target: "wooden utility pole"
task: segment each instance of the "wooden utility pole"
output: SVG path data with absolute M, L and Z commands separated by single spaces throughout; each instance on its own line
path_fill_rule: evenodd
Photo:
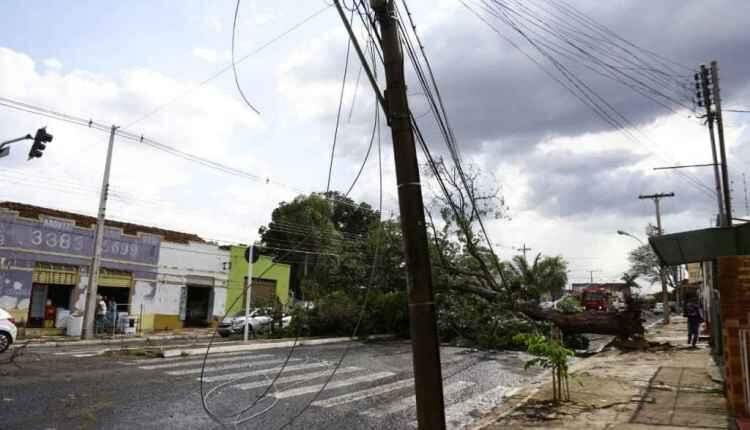
M 670 318 L 670 309 L 669 298 L 666 280 L 665 271 L 666 270 L 664 266 L 660 266 L 659 272 L 660 276 L 660 281 L 662 285 L 663 319 L 664 323 L 668 325 Z M 639 195 L 638 199 L 652 199 L 655 204 L 657 224 L 657 235 L 662 235 L 663 232 L 661 224 L 660 203 L 660 199 L 663 198 L 674 197 L 674 193 L 657 193 L 659 194 L 643 195 Z
M 524 260 L 526 260 L 527 255 L 527 251 L 531 251 L 532 249 L 527 247 L 525 243 L 524 242 L 522 247 L 517 249 L 523 253 Z
M 424 430 L 438 430 L 445 429 L 444 405 L 439 343 L 436 324 L 436 315 L 432 289 L 431 267 L 418 163 L 405 82 L 403 53 L 396 22 L 393 0 L 370 0 L 380 26 L 386 82 L 386 113 L 392 136 L 399 198 L 400 213 L 408 275 L 408 295 L 418 424 L 418 428 Z

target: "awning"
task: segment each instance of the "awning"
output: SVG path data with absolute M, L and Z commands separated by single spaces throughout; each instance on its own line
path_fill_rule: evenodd
M 128 272 L 105 268 L 101 268 L 100 271 L 98 281 L 98 286 L 103 287 L 109 287 L 130 288 L 132 284 L 132 274 Z
M 750 224 L 743 224 L 735 227 L 710 228 L 657 236 L 649 238 L 649 242 L 662 264 L 668 266 L 713 260 L 718 257 L 750 254 Z
M 66 285 L 77 285 L 79 280 L 79 272 L 78 267 L 75 266 L 37 262 L 33 270 L 32 279 L 33 283 L 43 284 Z

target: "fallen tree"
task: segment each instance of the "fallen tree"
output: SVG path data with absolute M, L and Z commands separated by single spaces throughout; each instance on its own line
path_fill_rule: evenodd
M 556 310 L 546 310 L 530 306 L 525 308 L 521 311 L 530 318 L 537 320 L 551 321 L 565 333 L 570 334 L 598 334 L 618 336 L 623 339 L 644 335 L 644 330 L 641 319 L 641 309 L 630 309 L 619 312 L 603 312 L 589 311 L 574 313 L 563 313 Z

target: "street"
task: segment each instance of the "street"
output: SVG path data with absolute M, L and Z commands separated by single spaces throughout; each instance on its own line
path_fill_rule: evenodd
M 202 429 L 223 427 L 210 418 L 201 405 L 201 367 L 203 356 L 167 358 L 138 358 L 126 356 L 92 355 L 102 350 L 102 346 L 76 347 L 39 347 L 26 350 L 14 364 L 0 366 L 3 429 L 124 429 L 135 428 L 158 429 Z M 336 374 L 316 399 L 315 397 L 349 343 L 297 347 L 270 393 L 238 417 L 238 428 L 280 429 L 313 402 L 288 428 L 352 429 L 357 428 L 387 429 L 416 427 L 411 348 L 409 342 L 353 343 Z M 487 410 L 498 404 L 505 393 L 533 380 L 540 372 L 536 369 L 522 370 L 526 355 L 518 352 L 489 353 L 445 346 L 442 353 L 446 416 L 449 428 L 460 428 L 479 416 L 476 409 Z M 230 416 L 248 408 L 269 386 L 289 354 L 289 348 L 209 354 L 206 364 L 202 391 L 208 394 L 206 403 L 214 415 L 231 424 Z M 239 342 L 221 343 L 234 346 Z

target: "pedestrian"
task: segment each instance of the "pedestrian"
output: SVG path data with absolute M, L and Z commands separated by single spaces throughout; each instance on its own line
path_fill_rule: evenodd
M 697 340 L 698 340 L 700 324 L 704 321 L 702 307 L 694 300 L 687 305 L 685 314 L 688 321 L 688 343 L 692 347 L 696 347 Z
M 101 331 L 104 327 L 103 328 L 105 318 L 107 313 L 107 306 L 106 302 L 102 296 L 98 294 L 97 298 L 96 315 L 96 326 L 98 331 Z

